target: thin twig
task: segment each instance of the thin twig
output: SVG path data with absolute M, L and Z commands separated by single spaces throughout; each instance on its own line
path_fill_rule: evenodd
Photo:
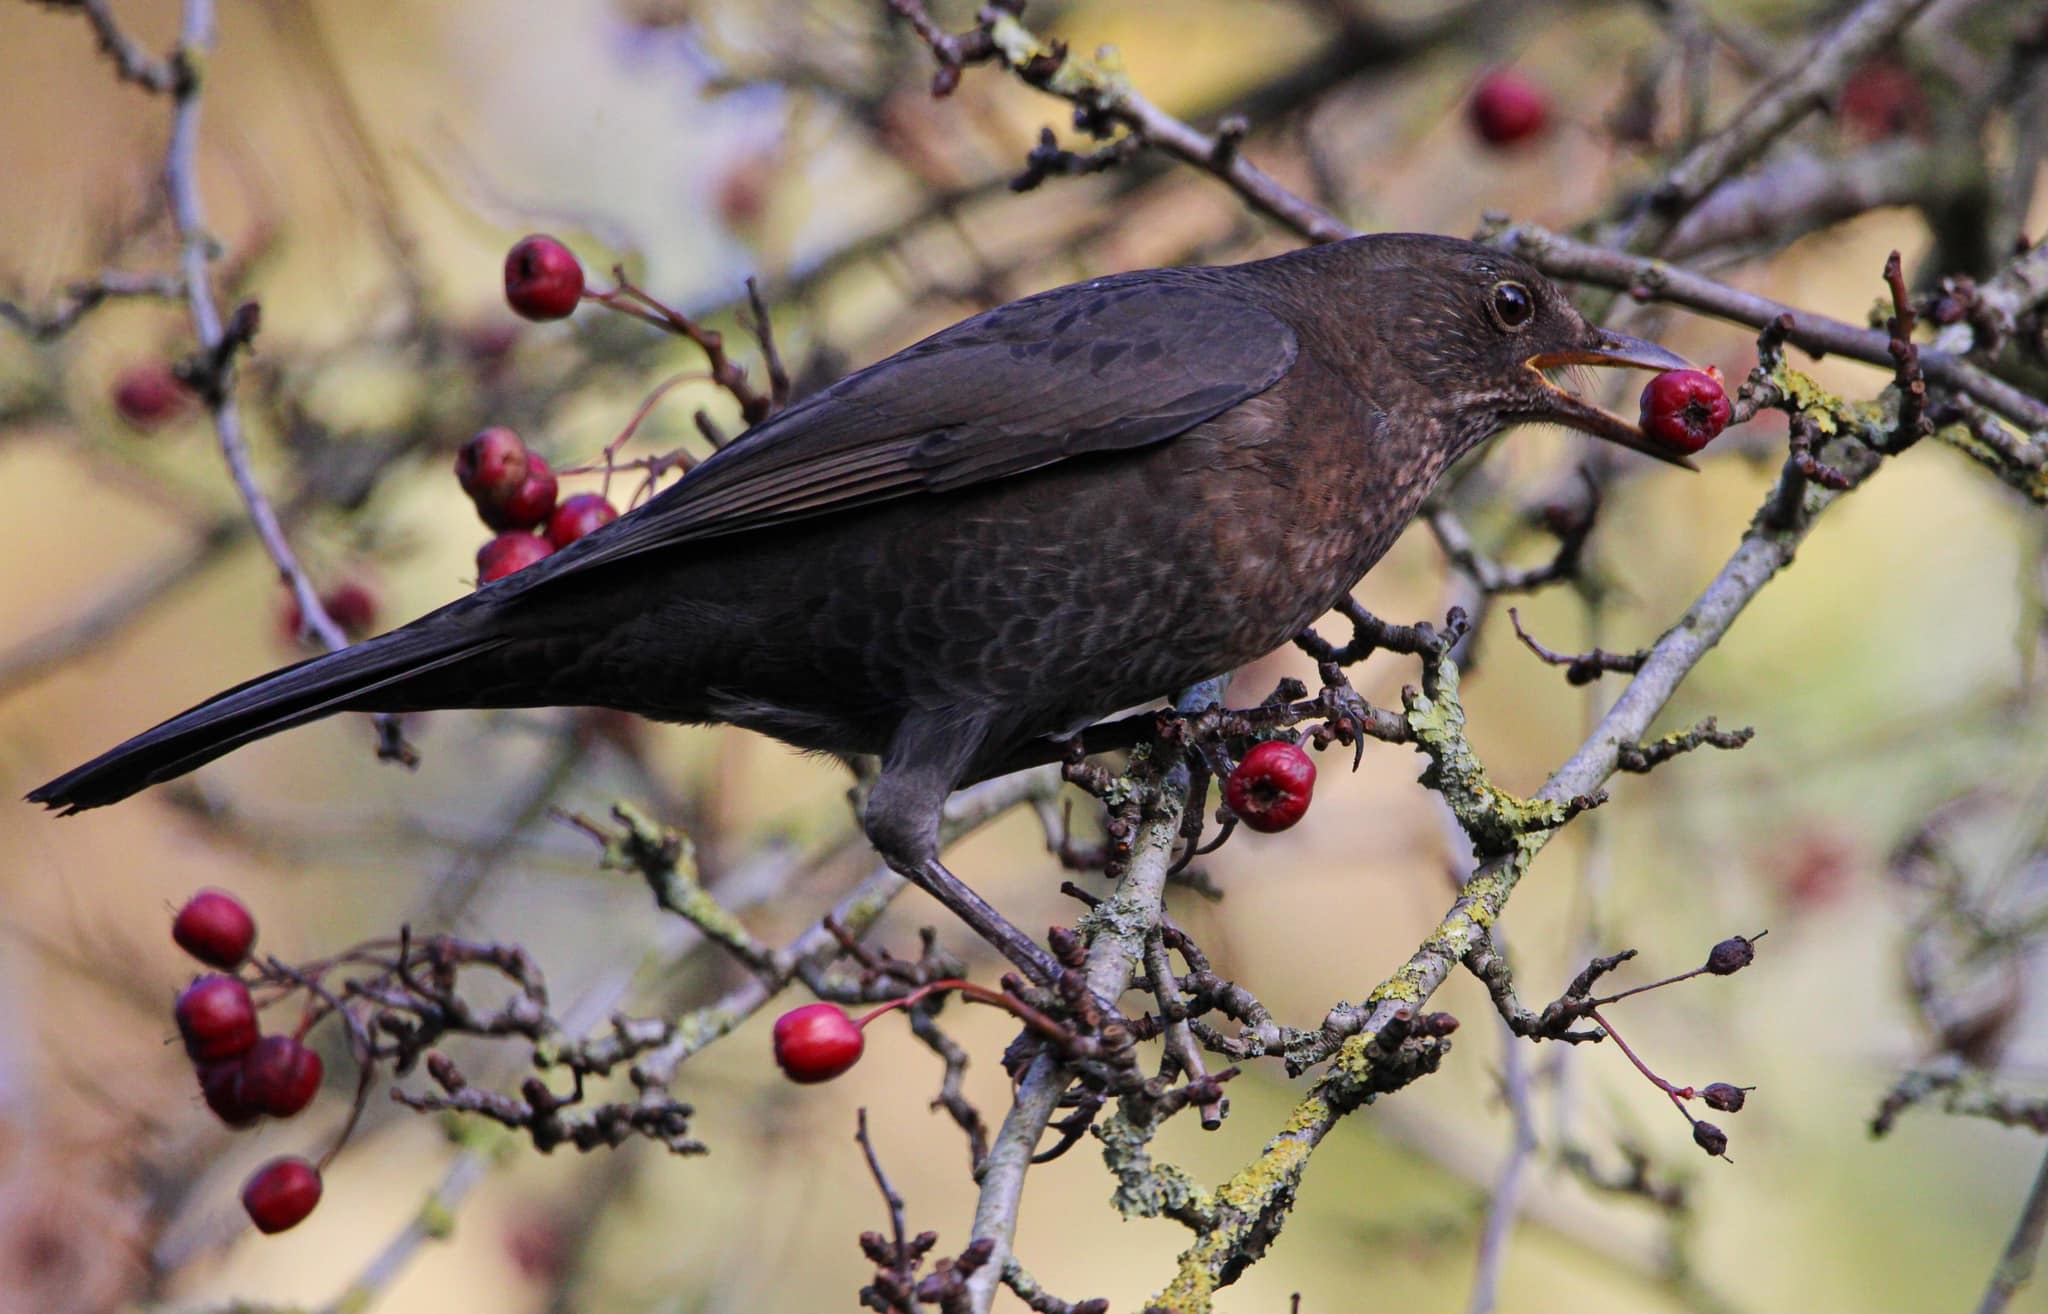
M 2006 1308 L 2017 1291 L 2031 1280 L 2048 1225 L 2048 1156 L 2044 1156 L 2013 1233 L 1994 1269 L 1984 1295 L 1977 1308 L 1977 1314 L 1998 1314 Z
M 194 76 L 183 49 L 175 51 L 167 58 L 158 59 L 121 29 L 106 0 L 45 0 L 54 7 L 76 7 L 82 12 L 96 35 L 100 49 L 113 63 L 119 77 L 155 93 L 177 92 L 182 95 Z
M 1675 304 L 1758 329 L 1790 315 L 1787 340 L 1813 355 L 1835 354 L 1894 369 L 1890 334 L 1792 308 L 1769 298 L 1740 290 L 1672 264 L 1582 243 L 1538 227 L 1520 224 L 1504 231 L 1494 240 L 1527 259 L 1548 275 L 1628 291 L 1639 299 Z M 2048 405 L 1956 356 L 1924 347 L 1919 360 L 1927 379 L 1970 397 L 2030 431 L 2048 429 Z
M 1494 1180 L 1482 1232 L 1466 1314 L 1488 1314 L 1496 1307 L 1508 1249 L 1520 1210 L 1528 1169 L 1537 1146 L 1529 1068 L 1524 1041 L 1503 1026 L 1502 1095 L 1511 1119 L 1510 1148 Z
M 175 275 L 142 275 L 110 270 L 66 285 L 62 302 L 45 311 L 33 311 L 14 302 L 0 298 L 0 319 L 12 324 L 33 341 L 47 342 L 71 330 L 87 313 L 111 300 L 138 299 L 183 300 L 186 292 L 182 280 Z
M 908 19 L 919 38 L 931 47 L 942 68 L 934 89 L 943 94 L 957 78 L 960 65 L 999 59 L 1032 86 L 1071 102 L 1089 127 L 1106 137 L 1109 124 L 1121 125 L 1149 146 L 1206 171 L 1232 188 L 1252 207 L 1312 241 L 1329 242 L 1357 235 L 1357 230 L 1291 190 L 1251 162 L 1237 146 L 1242 131 L 1205 133 L 1159 108 L 1130 85 L 1121 74 L 1071 54 L 1063 43 L 1043 40 L 1001 5 L 984 9 L 980 27 L 960 36 L 950 36 L 929 16 L 920 0 L 887 0 L 893 10 Z
M 1931 0 L 1866 0 L 1784 65 L 1785 74 L 1750 100 L 1726 126 L 1691 150 L 1652 191 L 1649 207 L 1627 228 L 1620 245 L 1638 254 L 1659 249 L 1674 227 L 1726 179 L 1736 174 L 1809 113 L 1821 107 L 1859 65 L 1890 43 L 1927 7 Z
M 332 652 L 347 647 L 350 641 L 326 609 L 292 549 L 275 512 L 254 476 L 233 389 L 234 355 L 254 332 L 245 308 L 237 311 L 233 325 L 223 323 L 208 274 L 215 244 L 207 226 L 198 165 L 203 79 L 195 75 L 175 80 L 172 133 L 165 163 L 165 179 L 180 245 L 180 265 L 185 294 L 201 357 L 209 364 L 209 375 L 198 388 L 212 417 L 222 455 L 248 515 L 279 576 L 295 598 L 304 628 Z M 180 24 L 179 50 L 172 59 L 183 68 L 205 61 L 214 36 L 213 0 L 186 0 Z M 417 757 L 405 742 L 397 716 L 378 713 L 379 757 L 413 764 Z

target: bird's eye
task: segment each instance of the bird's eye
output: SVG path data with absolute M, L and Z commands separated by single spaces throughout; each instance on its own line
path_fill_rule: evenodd
M 1501 281 L 1492 286 L 1489 306 L 1492 316 L 1500 328 L 1507 331 L 1516 331 L 1527 325 L 1535 315 L 1535 300 L 1527 287 L 1515 281 Z

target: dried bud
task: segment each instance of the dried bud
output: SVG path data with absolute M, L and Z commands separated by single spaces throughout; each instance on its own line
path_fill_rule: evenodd
M 961 1252 L 956 1262 L 956 1269 L 964 1275 L 972 1273 L 988 1263 L 992 1257 L 996 1246 L 995 1238 L 983 1237 L 975 1240 Z
M 1424 1016 L 1417 1025 L 1417 1029 L 1420 1033 L 1437 1038 L 1448 1036 L 1456 1031 L 1460 1024 L 1456 1017 L 1446 1012 L 1434 1012 Z
M 1696 1121 L 1693 1125 L 1693 1138 L 1698 1145 L 1709 1154 L 1718 1157 L 1725 1153 L 1728 1143 L 1728 1138 L 1724 1131 L 1715 1125 L 1704 1121 Z
M 1048 929 L 1047 942 L 1056 959 L 1064 966 L 1079 967 L 1085 962 L 1085 945 L 1081 936 L 1069 927 L 1055 926 Z
M 1738 1087 L 1724 1082 L 1716 1082 L 1705 1087 L 1700 1093 L 1703 1100 L 1709 1107 L 1722 1112 L 1740 1112 L 1744 1105 L 1748 1088 Z
M 1711 950 L 1705 969 L 1715 975 L 1730 975 L 1745 968 L 1754 961 L 1755 953 L 1752 939 L 1736 935 L 1719 943 Z
M 879 1266 L 886 1266 L 893 1262 L 892 1248 L 880 1233 L 872 1231 L 863 1231 L 859 1237 L 859 1244 L 863 1254 L 871 1262 Z
M 439 1051 L 428 1053 L 426 1064 L 430 1077 L 445 1090 L 451 1093 L 458 1092 L 468 1084 L 451 1059 Z

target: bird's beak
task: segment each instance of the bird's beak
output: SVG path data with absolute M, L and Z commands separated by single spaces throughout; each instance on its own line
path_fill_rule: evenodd
M 1597 343 L 1590 347 L 1541 353 L 1524 362 L 1548 390 L 1549 418 L 1665 462 L 1694 470 L 1699 468 L 1685 456 L 1652 442 L 1634 423 L 1594 405 L 1552 381 L 1543 371 L 1571 365 L 1591 365 L 1662 371 L 1696 369 L 1690 362 L 1657 344 L 1608 330 L 1600 330 Z

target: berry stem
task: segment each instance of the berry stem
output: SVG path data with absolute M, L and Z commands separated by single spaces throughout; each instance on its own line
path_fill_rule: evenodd
M 869 1022 L 893 1010 L 912 1007 L 930 995 L 947 990 L 957 990 L 963 997 L 1008 1011 L 1034 1030 L 1052 1039 L 1070 1039 L 1070 1033 L 1049 1016 L 1006 994 L 988 989 L 965 980 L 949 978 L 931 982 L 917 988 L 901 998 L 886 1002 L 855 1020 L 855 1025 L 864 1029 Z
M 1676 1087 L 1652 1071 L 1628 1044 L 1611 1022 L 1595 1008 L 1588 1008 L 1588 1015 L 1610 1036 L 1633 1065 L 1640 1071 L 1642 1075 L 1670 1097 L 1674 1104 L 1689 1122 L 1697 1121 L 1685 1107 L 1684 1101 L 1695 1097 L 1697 1092 L 1691 1087 Z
M 748 425 L 756 424 L 774 411 L 773 401 L 749 385 L 745 369 L 732 360 L 726 351 L 722 333 L 704 327 L 637 287 L 626 276 L 622 264 L 612 268 L 616 286 L 609 291 L 586 289 L 583 297 L 688 339 L 705 353 L 713 380 L 734 396 Z
M 1592 1001 L 1592 1007 L 1605 1006 L 1636 995 L 1682 982 L 1702 974 L 1708 970 L 1704 965 L 1661 980 L 1635 987 Z
M 584 465 L 563 468 L 560 473 L 566 475 L 603 471 L 601 490 L 609 498 L 611 478 L 618 468 L 616 461 L 617 454 L 631 439 L 655 407 L 670 390 L 687 381 L 715 381 L 709 373 L 701 371 L 685 371 L 671 376 L 655 386 L 642 401 L 616 438 L 603 448 L 603 465 Z M 680 448 L 673 453 L 658 459 L 665 465 L 678 465 L 687 473 L 694 463 Z M 650 474 L 661 473 L 650 467 Z

